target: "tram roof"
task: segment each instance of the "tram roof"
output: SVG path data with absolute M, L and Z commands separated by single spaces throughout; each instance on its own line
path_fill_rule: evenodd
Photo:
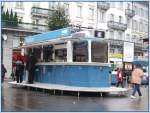
M 24 48 L 38 46 L 52 44 L 63 43 L 69 41 L 67 40 L 78 41 L 83 41 L 87 40 L 98 41 L 105 43 L 106 42 L 108 42 L 102 38 L 100 38 L 94 37 L 88 34 L 88 31 L 84 31 L 73 33 L 71 33 L 71 28 L 65 28 L 57 30 L 44 33 L 36 35 L 30 36 L 25 38 L 25 45 L 24 45 L 20 48 Z

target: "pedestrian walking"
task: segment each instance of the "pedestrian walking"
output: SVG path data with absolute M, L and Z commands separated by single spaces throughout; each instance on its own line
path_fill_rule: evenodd
M 21 56 L 17 56 L 16 65 L 16 73 L 15 71 L 17 83 L 22 83 L 23 79 L 24 65 L 23 60 L 22 62 Z
M 134 89 L 133 87 L 133 92 L 131 96 L 131 98 L 136 98 L 135 95 L 135 94 L 137 91 L 140 97 L 142 96 L 140 89 L 140 86 L 142 78 L 144 74 L 143 70 L 142 69 L 140 64 L 136 65 L 136 66 L 134 70 L 133 69 L 131 81 L 132 82 Z
M 119 85 L 121 85 L 123 89 L 123 75 L 122 70 L 123 69 L 119 68 L 117 70 L 117 85 L 115 86 L 119 87 Z
M 37 61 L 35 57 L 33 51 L 29 56 L 27 60 L 26 68 L 28 72 L 28 82 L 29 84 L 33 84 L 34 78 L 35 69 L 35 65 Z
M 3 83 L 4 82 L 5 74 L 7 71 L 3 63 L 2 65 L 2 69 L 1 67 L 2 71 L 2 76 L 1 80 L 2 78 L 1 82 Z

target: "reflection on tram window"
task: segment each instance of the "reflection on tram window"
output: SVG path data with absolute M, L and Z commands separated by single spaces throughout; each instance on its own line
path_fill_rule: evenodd
M 67 54 L 67 49 L 65 48 L 63 49 L 56 49 L 55 52 L 55 60 L 58 62 L 66 62 L 67 58 L 66 60 Z
M 42 51 L 41 47 L 35 47 L 34 49 L 33 47 L 33 52 L 35 56 L 35 57 L 39 62 L 41 59 L 41 49 Z
M 94 62 L 98 62 L 107 63 L 108 61 L 108 47 L 107 43 L 97 42 L 92 42 L 91 53 L 92 57 L 92 61 Z
M 53 56 L 53 46 L 51 45 L 47 45 L 43 46 L 43 60 L 44 62 L 48 62 L 53 61 L 52 54 Z
M 76 62 L 87 62 L 88 60 L 88 45 L 87 41 L 83 41 L 85 42 L 74 42 L 73 45 L 73 61 Z

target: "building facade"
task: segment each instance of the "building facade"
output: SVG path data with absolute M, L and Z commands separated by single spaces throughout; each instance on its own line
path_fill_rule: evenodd
M 110 42 L 110 61 L 117 62 L 117 61 L 121 62 L 123 57 L 123 41 L 135 42 L 135 56 L 138 57 L 144 57 L 144 55 L 142 49 L 143 46 L 142 39 L 147 38 L 148 38 L 148 3 L 144 2 L 2 2 L 3 9 L 5 12 L 8 8 L 9 11 L 13 10 L 13 12 L 17 12 L 19 22 L 22 22 L 15 31 L 15 32 L 11 37 L 7 37 L 11 44 L 12 43 L 11 45 L 4 42 L 4 51 L 6 46 L 7 47 L 11 48 L 19 44 L 21 40 L 21 38 L 19 37 L 24 37 L 28 35 L 36 34 L 48 31 L 47 22 L 48 16 L 56 7 L 57 6 L 61 5 L 65 7 L 65 9 L 69 16 L 70 21 L 70 25 L 75 26 L 87 28 L 91 29 L 90 32 L 93 33 L 95 29 L 96 30 L 104 31 L 104 38 L 108 39 Z M 15 28 L 11 28 L 4 26 L 2 26 L 2 33 L 8 35 L 10 31 Z M 27 33 L 27 35 L 21 36 L 16 36 L 14 35 L 17 30 L 23 30 L 23 32 Z M 8 58 L 4 60 L 4 64 L 9 59 L 10 58 Z M 27 32 L 32 32 L 30 31 L 34 31 L 34 33 L 29 33 Z M 8 55 L 3 54 L 6 56 Z

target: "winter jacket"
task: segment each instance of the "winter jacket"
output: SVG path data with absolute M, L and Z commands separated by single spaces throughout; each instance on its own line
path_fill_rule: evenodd
M 123 75 L 121 70 L 118 70 L 117 73 L 117 81 L 118 81 L 122 82 L 123 80 Z
M 144 74 L 143 70 L 139 68 L 137 68 L 133 70 L 132 74 L 132 78 L 131 82 L 137 84 L 141 84 L 141 81 L 142 77 Z
M 2 65 L 2 76 L 5 76 L 5 74 L 7 71 L 3 64 Z

